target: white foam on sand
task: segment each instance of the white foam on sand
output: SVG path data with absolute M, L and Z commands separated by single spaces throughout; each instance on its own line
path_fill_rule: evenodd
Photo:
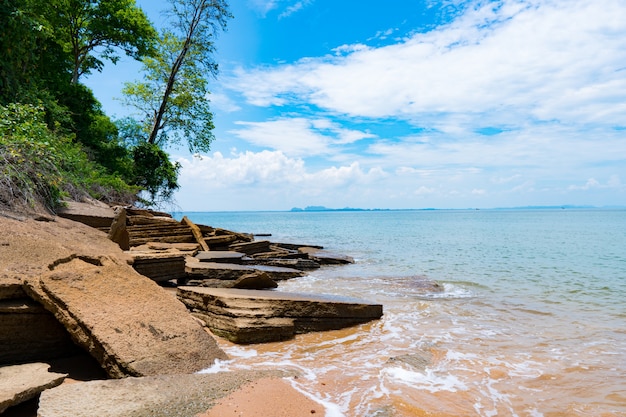
M 398 367 L 392 367 L 384 370 L 386 376 L 399 383 L 405 384 L 417 389 L 423 389 L 433 393 L 440 391 L 448 391 L 452 392 L 463 391 L 467 391 L 468 387 L 456 376 L 449 374 L 439 374 L 427 368 L 424 372 L 417 372 Z

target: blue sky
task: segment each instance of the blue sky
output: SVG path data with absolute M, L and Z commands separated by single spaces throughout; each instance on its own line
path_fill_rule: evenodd
M 187 211 L 253 210 L 284 210 L 311 205 L 372 208 L 480 208 L 537 205 L 626 205 L 626 3 L 622 0 L 502 0 L 498 1 L 422 0 L 231 0 L 231 9 L 235 17 L 217 41 L 220 73 L 211 83 L 216 138 L 210 153 L 194 157 L 182 149 L 169 149 L 172 159 L 181 162 L 180 190 L 175 196 L 178 207 Z M 96 93 L 108 115 L 122 117 L 131 111 L 117 102 L 123 82 L 139 78 L 141 66 L 126 59 L 82 80 Z M 155 24 L 162 25 L 163 0 L 138 0 Z

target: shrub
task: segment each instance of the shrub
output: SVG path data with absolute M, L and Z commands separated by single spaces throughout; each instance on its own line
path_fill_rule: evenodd
M 53 212 L 60 204 L 63 197 L 70 196 L 76 199 L 88 195 L 101 200 L 128 203 L 134 202 L 139 189 L 128 185 L 118 177 L 106 174 L 102 167 L 89 160 L 86 154 L 78 144 L 73 143 L 71 136 L 58 134 L 51 130 L 46 123 L 43 108 L 31 105 L 15 103 L 0 107 L 0 205 L 10 209 L 27 210 L 37 210 L 43 208 Z

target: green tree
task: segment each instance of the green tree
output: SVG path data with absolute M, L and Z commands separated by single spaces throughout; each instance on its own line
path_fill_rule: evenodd
M 208 151 L 214 137 L 212 132 L 214 127 L 207 97 L 209 93 L 207 76 L 216 76 L 218 67 L 213 57 L 215 49 L 214 40 L 219 30 L 225 30 L 227 21 L 231 16 L 226 0 L 169 0 L 171 7 L 168 13 L 170 20 L 170 27 L 162 32 L 156 55 L 143 59 L 145 76 L 143 81 L 125 84 L 123 91 L 125 103 L 136 108 L 144 118 L 142 122 L 147 142 L 161 146 L 186 142 L 190 152 Z
M 71 82 L 77 83 L 81 75 L 88 74 L 93 70 L 101 71 L 104 65 L 103 58 L 115 63 L 120 59 L 117 53 L 120 49 L 127 55 L 137 59 L 150 54 L 157 36 L 156 31 L 142 10 L 135 5 L 135 0 L 51 0 L 52 7 L 47 8 L 52 12 L 48 18 L 55 25 L 55 38 L 71 58 L 72 69 Z

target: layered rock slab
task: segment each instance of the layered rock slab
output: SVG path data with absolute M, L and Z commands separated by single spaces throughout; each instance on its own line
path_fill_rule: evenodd
M 94 381 L 63 385 L 45 392 L 40 396 L 38 417 L 90 417 L 94 416 L 105 417 L 141 417 L 154 416 L 165 417 L 194 416 L 211 409 L 218 401 L 244 386 L 262 378 L 279 378 L 293 375 L 291 372 L 269 371 L 243 371 L 206 374 L 176 375 L 167 375 L 138 378 L 127 378 L 120 380 Z
M 188 279 L 195 280 L 211 280 L 234 281 L 245 275 L 255 272 L 264 272 L 272 279 L 277 281 L 290 279 L 305 275 L 302 271 L 297 269 L 262 265 L 245 265 L 217 262 L 203 262 L 194 258 L 187 258 L 185 269 Z M 225 283 L 216 286 L 229 286 Z
M 11 364 L 47 360 L 63 357 L 76 353 L 79 349 L 72 341 L 68 333 L 49 311 L 45 310 L 41 305 L 27 298 L 0 300 L 0 364 Z
M 87 350 L 101 365 L 111 377 L 139 376 L 195 372 L 211 365 L 217 359 L 225 359 L 226 355 L 193 317 L 189 315 L 184 306 L 151 280 L 138 274 L 127 264 L 110 257 L 84 257 L 78 256 L 59 261 L 51 266 L 51 270 L 36 277 L 27 278 L 25 287 L 30 296 L 40 302 L 67 329 L 75 343 Z
M 33 363 L 29 364 L 0 367 L 0 415 L 8 408 L 29 400 L 35 397 L 45 390 L 57 386 L 62 383 L 67 375 L 48 371 L 50 365 L 43 363 Z
M 291 338 L 298 333 L 339 329 L 381 318 L 383 311 L 382 304 L 371 304 L 361 300 L 344 297 L 269 291 L 196 287 L 178 287 L 177 296 L 191 311 L 197 317 L 204 321 L 214 333 L 236 343 L 257 343 L 283 340 Z

